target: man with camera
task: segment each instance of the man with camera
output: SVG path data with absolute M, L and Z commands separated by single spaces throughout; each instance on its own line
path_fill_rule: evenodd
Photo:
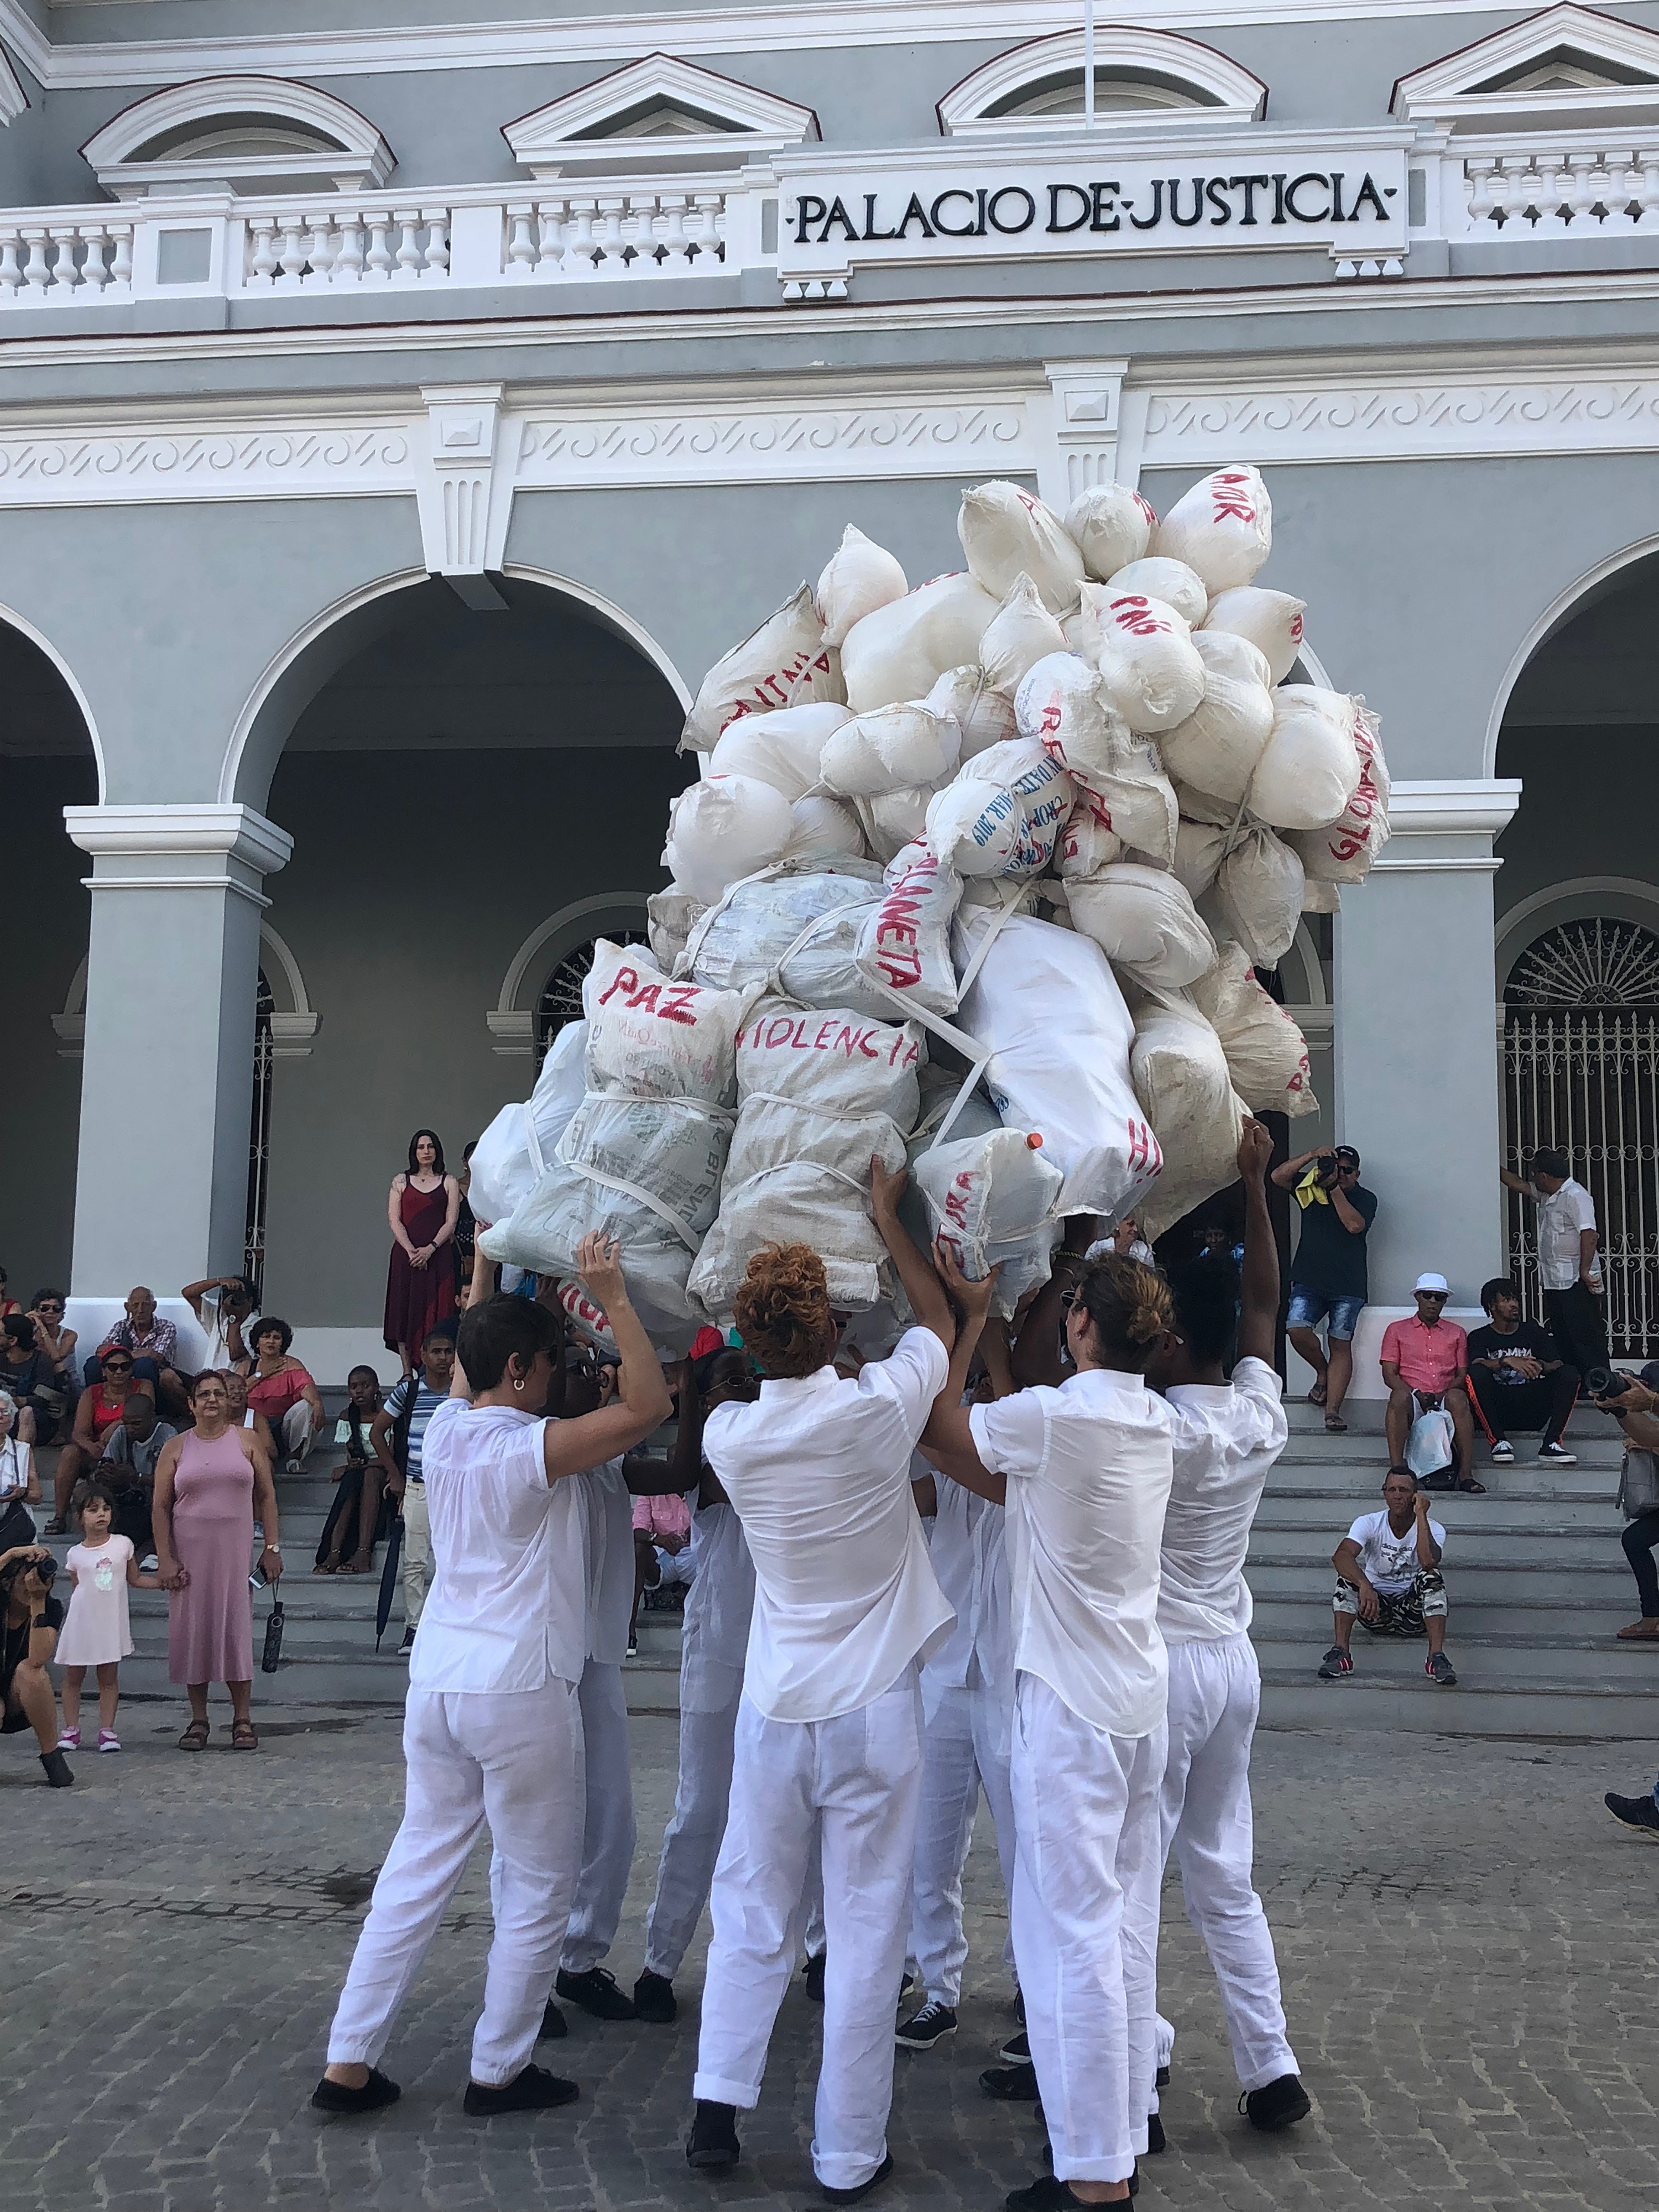
M 55 1651 L 65 1608 L 51 1588 L 57 1571 L 52 1555 L 45 1546 L 22 1546 L 0 1555 L 0 1734 L 16 1733 L 33 1727 L 48 1785 L 56 1788 L 72 1786 L 74 1777 L 68 1760 L 59 1747 L 58 1705 L 46 1668 Z
M 1377 1209 L 1377 1198 L 1359 1183 L 1360 1156 L 1352 1146 L 1344 1145 L 1307 1152 L 1282 1164 L 1272 1172 L 1275 1185 L 1293 1192 L 1301 1212 L 1300 1239 L 1291 1267 L 1287 1329 L 1290 1343 L 1316 1373 L 1308 1401 L 1325 1409 L 1325 1430 L 1334 1434 L 1346 1431 L 1341 1409 L 1352 1375 L 1352 1338 L 1368 1294 L 1366 1238 Z M 1322 1322 L 1328 1323 L 1328 1353 L 1316 1334 Z
M 1619 1501 L 1627 1517 L 1621 1535 L 1621 1544 L 1638 1584 L 1641 1618 L 1617 1632 L 1619 1640 L 1659 1642 L 1659 1572 L 1652 1555 L 1659 1542 L 1659 1487 L 1653 1455 L 1659 1451 L 1659 1364 L 1650 1362 L 1640 1379 L 1603 1366 L 1586 1376 L 1586 1389 L 1598 1409 L 1609 1413 L 1620 1424 L 1626 1460 L 1619 1490 Z M 1643 1490 L 1632 1492 L 1638 1474 L 1645 1480 Z
M 1569 1154 L 1559 1149 L 1540 1148 L 1532 1154 L 1530 1173 L 1523 1176 L 1500 1169 L 1502 1184 L 1535 1204 L 1539 1279 L 1544 1296 L 1545 1316 L 1563 1358 L 1585 1376 L 1608 1365 L 1609 1357 L 1602 1275 L 1594 1204 L 1589 1193 L 1571 1176 Z

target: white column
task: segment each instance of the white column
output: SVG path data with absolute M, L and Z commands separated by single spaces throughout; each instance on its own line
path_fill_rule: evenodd
M 92 896 L 72 1282 L 76 1300 L 118 1300 L 141 1282 L 166 1301 L 201 1275 L 240 1269 L 245 1234 L 255 1006 L 263 877 L 287 863 L 292 838 L 253 810 L 237 805 L 78 806 L 64 810 L 70 838 L 93 858 Z
M 1335 924 L 1334 1036 L 1335 1138 L 1359 1148 L 1364 1183 L 1379 1197 L 1378 1214 L 1369 1240 L 1370 1304 L 1356 1341 L 1356 1396 L 1380 1395 L 1376 1348 L 1386 1321 L 1411 1310 L 1411 1287 L 1421 1271 L 1441 1270 L 1451 1282 L 1454 1316 L 1468 1325 L 1483 1280 L 1503 1269 L 1504 1248 L 1499 1170 L 1499 1074 L 1494 1012 L 1493 838 L 1515 812 L 1522 787 L 1516 779 L 1395 782 L 1389 810 L 1392 834 L 1365 885 L 1344 889 Z

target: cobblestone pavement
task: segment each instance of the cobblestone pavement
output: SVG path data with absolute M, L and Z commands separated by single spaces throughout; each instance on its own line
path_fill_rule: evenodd
M 383 1710 L 331 1711 L 267 1726 L 258 1756 L 174 1752 L 181 1711 L 136 1699 L 124 1706 L 124 1755 L 81 1758 L 73 1794 L 46 1791 L 27 1738 L 0 1746 L 0 1883 L 5 1945 L 0 2023 L 0 2201 L 12 2212 L 258 2212 L 258 2207 L 493 2208 L 714 2208 L 818 2203 L 805 2160 L 818 2014 L 796 1984 L 782 2009 L 762 2106 L 746 2124 L 744 2165 L 716 2185 L 683 2166 L 702 1950 L 687 1961 L 682 2023 L 672 2031 L 574 2019 L 570 2039 L 542 2053 L 582 2082 L 581 2104 L 557 2113 L 469 2122 L 459 2103 L 489 1927 L 483 1852 L 476 1856 L 396 2035 L 387 2063 L 404 2098 L 374 2124 L 319 2121 L 307 2109 L 332 2005 L 401 1796 L 397 1719 Z M 1291 2029 L 1317 2115 L 1285 2139 L 1255 2138 L 1240 2119 L 1212 1982 L 1170 1885 L 1161 2003 L 1178 2026 L 1175 2085 L 1164 2099 L 1170 2151 L 1143 2166 L 1141 2210 L 1365 2206 L 1650 2212 L 1659 2191 L 1656 1857 L 1606 1816 L 1600 1793 L 1650 1780 L 1655 1745 L 1538 1747 L 1370 1732 L 1265 1734 L 1257 1740 L 1258 1870 L 1279 1945 Z M 994 2106 L 975 2085 L 1012 2025 L 1000 1957 L 1006 1914 L 988 1835 L 978 1835 L 969 1869 L 973 1949 L 959 2036 L 927 2057 L 899 2053 L 886 2208 L 992 2208 L 1036 2171 L 1030 2108 Z M 632 1722 L 642 1843 L 613 1968 L 630 1984 L 672 1782 L 675 1722 L 647 1714 Z

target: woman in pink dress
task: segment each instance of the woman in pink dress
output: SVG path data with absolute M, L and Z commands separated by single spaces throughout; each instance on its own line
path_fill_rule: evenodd
M 453 1237 L 460 1202 L 459 1182 L 446 1172 L 441 1145 L 434 1132 L 422 1128 L 410 1140 L 407 1170 L 394 1177 L 388 1196 L 388 1220 L 394 1243 L 390 1260 L 383 1341 L 401 1358 L 404 1376 L 412 1372 L 428 1333 L 456 1310 L 455 1274 L 452 1252 L 437 1259 Z
M 191 1394 L 196 1427 L 164 1445 L 156 1469 L 152 1522 L 161 1586 L 169 1591 L 169 1679 L 186 1686 L 192 1717 L 178 1747 L 199 1752 L 209 1741 L 208 1688 L 213 1681 L 224 1681 L 233 1705 L 232 1743 L 236 1749 L 256 1750 L 259 1741 L 249 1713 L 252 1667 L 252 1622 L 248 1569 L 256 1515 L 263 1528 L 262 1572 L 274 1584 L 283 1572 L 276 1499 L 270 1465 L 246 1429 L 231 1425 L 228 1397 L 222 1376 L 212 1370 L 196 1377 Z

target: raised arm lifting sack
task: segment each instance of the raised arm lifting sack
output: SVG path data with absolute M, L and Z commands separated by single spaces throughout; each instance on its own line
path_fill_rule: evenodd
M 1006 1319 L 1025 1291 L 1047 1280 L 1052 1251 L 1060 1232 L 1059 1202 L 1066 1179 L 1049 1157 L 1040 1133 L 1005 1127 L 945 1142 L 921 1154 L 912 1164 L 912 1178 L 926 1203 L 932 1245 L 947 1251 L 969 1279 L 981 1280 L 993 1266 L 1000 1269 L 992 1310 Z

